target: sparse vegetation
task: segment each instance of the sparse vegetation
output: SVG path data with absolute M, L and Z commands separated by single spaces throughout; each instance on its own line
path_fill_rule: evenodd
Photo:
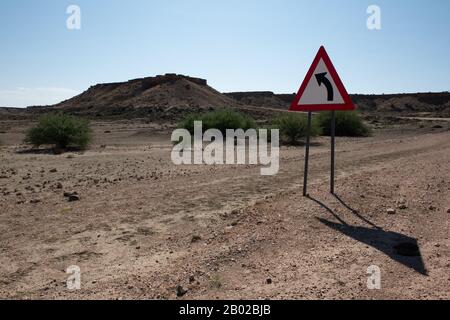
M 336 136 L 364 137 L 370 136 L 371 132 L 370 128 L 364 123 L 357 112 L 353 111 L 336 111 Z M 332 112 L 322 112 L 315 116 L 315 121 L 322 131 L 322 134 L 328 136 L 330 135 L 331 126 L 331 122 Z
M 37 124 L 28 130 L 26 134 L 25 142 L 31 144 L 36 147 L 43 145 L 51 145 L 58 149 L 65 149 L 69 147 L 84 149 L 88 146 L 92 138 L 90 126 L 88 121 L 81 118 L 60 113 L 52 113 L 40 117 Z
M 221 288 L 222 286 L 222 282 L 220 276 L 217 274 L 215 274 L 211 277 L 210 282 L 210 287 L 217 290 Z
M 279 129 L 282 141 L 292 145 L 298 144 L 302 138 L 306 137 L 307 133 L 307 116 L 303 114 L 295 113 L 290 113 L 286 114 L 282 114 L 274 119 L 272 125 L 274 129 Z M 312 122 L 311 129 L 311 136 L 316 136 L 320 134 L 320 129 L 316 122 Z
M 214 111 L 198 114 L 192 114 L 188 116 L 182 121 L 179 123 L 178 127 L 186 129 L 192 133 L 194 132 L 194 121 L 202 121 L 203 132 L 209 129 L 218 129 L 225 135 L 227 129 L 240 129 L 247 130 L 256 127 L 254 120 L 251 118 L 238 112 L 234 111 L 230 109 L 222 109 Z

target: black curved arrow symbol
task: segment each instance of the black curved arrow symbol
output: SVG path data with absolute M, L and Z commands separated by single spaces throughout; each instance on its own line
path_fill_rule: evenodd
M 326 86 L 327 90 L 327 101 L 333 101 L 334 99 L 334 94 L 333 87 L 330 81 L 326 78 L 327 72 L 323 72 L 325 73 L 321 73 L 315 74 L 319 87 L 320 85 L 321 87 L 322 83 Z

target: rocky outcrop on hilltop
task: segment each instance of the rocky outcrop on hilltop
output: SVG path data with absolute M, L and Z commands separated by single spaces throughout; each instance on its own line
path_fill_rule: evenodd
M 198 111 L 223 107 L 236 107 L 240 105 L 237 101 L 208 86 L 207 80 L 176 74 L 167 74 L 154 77 L 135 79 L 124 82 L 100 84 L 95 85 L 79 95 L 50 107 L 45 107 L 45 112 L 49 109 L 66 111 L 77 114 L 96 116 L 125 115 L 126 116 L 153 115 L 157 118 L 171 117 L 175 114 Z

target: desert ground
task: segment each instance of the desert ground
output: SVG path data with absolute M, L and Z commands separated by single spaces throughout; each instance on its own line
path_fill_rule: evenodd
M 24 131 L 30 124 L 24 121 L 0 121 L 0 174 L 0 298 L 11 299 L 384 299 L 450 299 L 450 122 L 435 118 L 439 125 L 425 119 L 410 120 L 407 124 L 378 128 L 370 138 L 337 138 L 337 163 L 336 196 L 329 194 L 329 139 L 324 137 L 314 139 L 311 155 L 309 199 L 302 196 L 304 148 L 282 146 L 280 153 L 280 173 L 275 176 L 261 176 L 259 166 L 194 166 L 175 166 L 171 161 L 170 124 L 158 125 L 137 120 L 93 122 L 95 140 L 89 150 L 55 155 L 45 150 L 34 151 L 22 143 Z M 75 264 L 81 268 L 81 290 L 68 291 L 66 268 Z M 367 267 L 377 265 L 381 271 L 381 290 L 367 289 Z M 400 255 L 398 244 L 416 243 L 421 251 L 414 256 Z M 395 214 L 388 214 L 388 209 L 395 209 Z

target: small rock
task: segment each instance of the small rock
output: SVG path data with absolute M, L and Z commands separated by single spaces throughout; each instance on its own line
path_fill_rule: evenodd
M 57 169 L 55 168 L 52 169 L 48 172 L 52 173 L 56 173 L 57 171 Z
M 392 215 L 395 214 L 396 214 L 396 210 L 392 208 L 388 208 L 390 209 L 387 209 L 387 213 Z
M 31 205 L 32 204 L 36 204 L 42 202 L 42 200 L 38 199 L 32 199 L 34 200 L 30 200 Z
M 74 194 L 73 194 L 68 197 L 68 201 L 71 202 L 79 201 L 80 199 L 80 197 L 78 195 Z
M 193 235 L 191 241 L 191 243 L 195 243 L 201 240 L 201 236 L 197 235 Z
M 185 289 L 180 285 L 176 287 L 176 293 L 177 297 L 181 297 L 185 295 L 185 294 L 189 291 Z
M 189 278 L 189 283 L 193 283 L 195 280 L 195 279 L 194 275 L 190 275 Z
M 447 211 L 447 213 L 450 213 L 450 208 L 448 208 Z
M 428 209 L 431 211 L 437 210 L 436 209 L 436 207 L 432 205 L 430 205 Z
M 272 279 L 271 278 L 267 278 L 266 280 L 266 284 L 270 285 L 271 283 L 272 285 Z
M 401 210 L 404 210 L 408 208 L 406 204 L 401 204 L 397 207 Z
M 63 193 L 64 197 L 70 197 L 72 195 L 77 195 L 77 192 L 65 192 Z

